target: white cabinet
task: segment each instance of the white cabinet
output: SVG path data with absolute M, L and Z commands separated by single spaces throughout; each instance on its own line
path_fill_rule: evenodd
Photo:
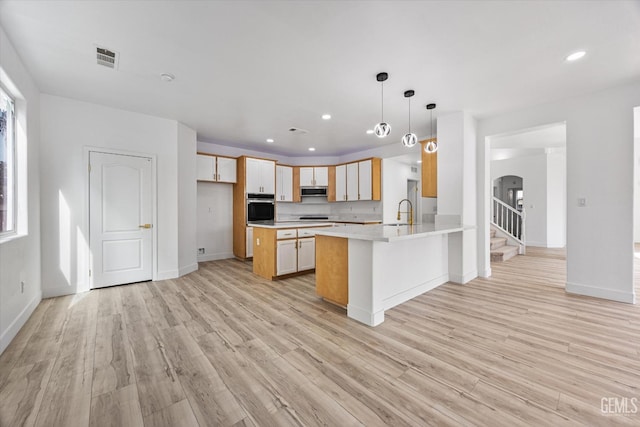
M 300 187 L 319 186 L 328 186 L 328 167 L 300 167 Z
M 270 160 L 247 158 L 246 161 L 246 193 L 275 194 L 275 162 Z
M 293 273 L 297 271 L 297 239 L 292 239 L 290 240 L 285 240 L 277 241 L 276 247 L 277 249 L 277 253 L 276 272 L 278 276 Z
M 217 182 L 226 182 L 235 183 L 237 180 L 236 174 L 237 160 L 233 158 L 221 157 L 216 157 L 217 165 Z
M 336 166 L 336 201 L 345 201 L 347 194 L 347 165 L 343 165 Z
M 198 154 L 197 156 L 196 163 L 197 170 L 196 172 L 198 181 L 221 182 L 236 183 L 236 159 L 232 158 Z
M 298 239 L 297 260 L 297 270 L 301 271 L 313 269 L 315 268 L 315 237 L 308 238 Z
M 358 200 L 358 163 L 350 163 L 346 165 L 346 200 L 351 201 Z
M 372 160 L 366 160 L 358 162 L 358 200 L 372 200 Z
M 276 168 L 276 201 L 289 202 L 293 202 L 293 168 L 288 166 L 282 166 L 278 165 Z
M 253 228 L 251 227 L 247 227 L 246 230 L 246 258 L 253 257 Z

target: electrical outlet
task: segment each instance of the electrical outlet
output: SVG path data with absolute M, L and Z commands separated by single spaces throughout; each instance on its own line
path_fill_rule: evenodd
M 205 248 L 198 248 L 198 252 L 199 256 L 201 254 L 205 254 Z

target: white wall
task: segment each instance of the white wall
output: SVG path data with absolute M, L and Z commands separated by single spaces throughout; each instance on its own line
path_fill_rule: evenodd
M 157 234 L 157 280 L 179 276 L 178 241 L 179 228 L 178 209 L 178 152 L 176 147 L 178 136 L 178 122 L 50 95 L 42 94 L 41 99 L 41 160 L 42 261 L 43 291 L 44 296 L 55 296 L 88 290 L 87 263 L 88 228 L 87 193 L 87 166 L 84 162 L 83 152 L 86 146 L 99 147 L 155 155 L 157 160 L 157 224 L 154 224 Z
M 233 258 L 233 218 L 232 214 L 233 188 L 232 184 L 197 182 L 197 248 L 205 248 L 205 254 L 197 257 L 200 262 L 220 259 Z
M 488 136 L 539 126 L 549 123 L 566 122 L 567 128 L 567 291 L 625 302 L 635 301 L 633 282 L 633 200 L 629 195 L 633 194 L 633 109 L 640 102 L 640 82 L 587 95 L 538 106 L 484 119 L 478 122 L 478 237 L 479 267 L 490 271 L 489 254 L 489 214 L 490 188 Z M 578 198 L 587 198 L 586 207 L 578 207 Z
M 196 225 L 197 213 L 196 156 L 197 135 L 195 131 L 178 122 L 177 127 L 178 193 L 178 268 L 180 276 L 198 269 L 197 260 L 197 241 L 196 236 L 197 230 Z
M 0 353 L 2 353 L 24 324 L 41 299 L 40 244 L 40 201 L 39 166 L 40 124 L 39 91 L 26 68 L 25 68 L 2 28 L 0 28 L 0 82 L 15 99 L 17 128 L 18 194 L 18 225 L 20 237 L 0 243 Z M 24 292 L 21 291 L 21 282 L 24 282 Z
M 491 181 L 506 175 L 515 175 L 523 178 L 524 207 L 526 211 L 525 240 L 525 245 L 547 247 L 547 159 L 545 153 L 535 155 L 519 157 L 491 162 Z
M 411 166 L 391 159 L 382 159 L 382 206 L 383 212 L 382 219 L 383 223 L 407 223 L 407 214 L 403 214 L 400 221 L 397 220 L 398 203 L 403 199 L 407 198 L 407 180 L 413 180 L 420 181 L 421 177 L 419 172 L 411 172 Z M 417 211 L 416 218 L 421 218 L 421 205 L 412 207 Z M 408 211 L 408 206 L 405 201 L 402 206 L 402 211 Z
M 564 150 L 556 150 L 552 149 L 547 151 L 547 239 L 547 247 L 554 248 L 560 248 L 565 247 L 566 243 L 566 156 Z
M 640 106 L 634 108 L 634 156 L 635 160 L 634 167 L 634 242 L 640 242 Z

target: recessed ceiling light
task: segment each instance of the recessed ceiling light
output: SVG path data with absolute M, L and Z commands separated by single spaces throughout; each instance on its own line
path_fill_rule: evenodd
M 273 143 L 274 141 L 274 139 L 270 138 L 266 139 L 266 142 L 269 143 Z
M 580 59 L 586 55 L 586 52 L 584 51 L 577 51 L 575 52 L 570 54 L 564 59 L 567 61 L 571 62 Z
M 160 79 L 164 82 L 172 82 L 175 78 L 176 77 L 172 74 L 168 73 L 161 73 L 160 75 Z
M 329 114 L 323 114 L 322 117 L 323 120 L 327 120 L 331 119 L 331 115 Z
M 313 147 L 308 148 L 309 151 L 313 151 L 317 150 Z
M 368 134 L 373 134 L 374 132 L 374 130 L 370 129 L 365 132 Z

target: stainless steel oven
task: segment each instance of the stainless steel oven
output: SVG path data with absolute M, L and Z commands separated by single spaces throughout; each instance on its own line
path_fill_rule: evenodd
M 274 201 L 275 199 L 274 194 L 255 194 L 249 193 L 247 196 L 247 222 L 260 221 L 273 221 L 275 217 Z

